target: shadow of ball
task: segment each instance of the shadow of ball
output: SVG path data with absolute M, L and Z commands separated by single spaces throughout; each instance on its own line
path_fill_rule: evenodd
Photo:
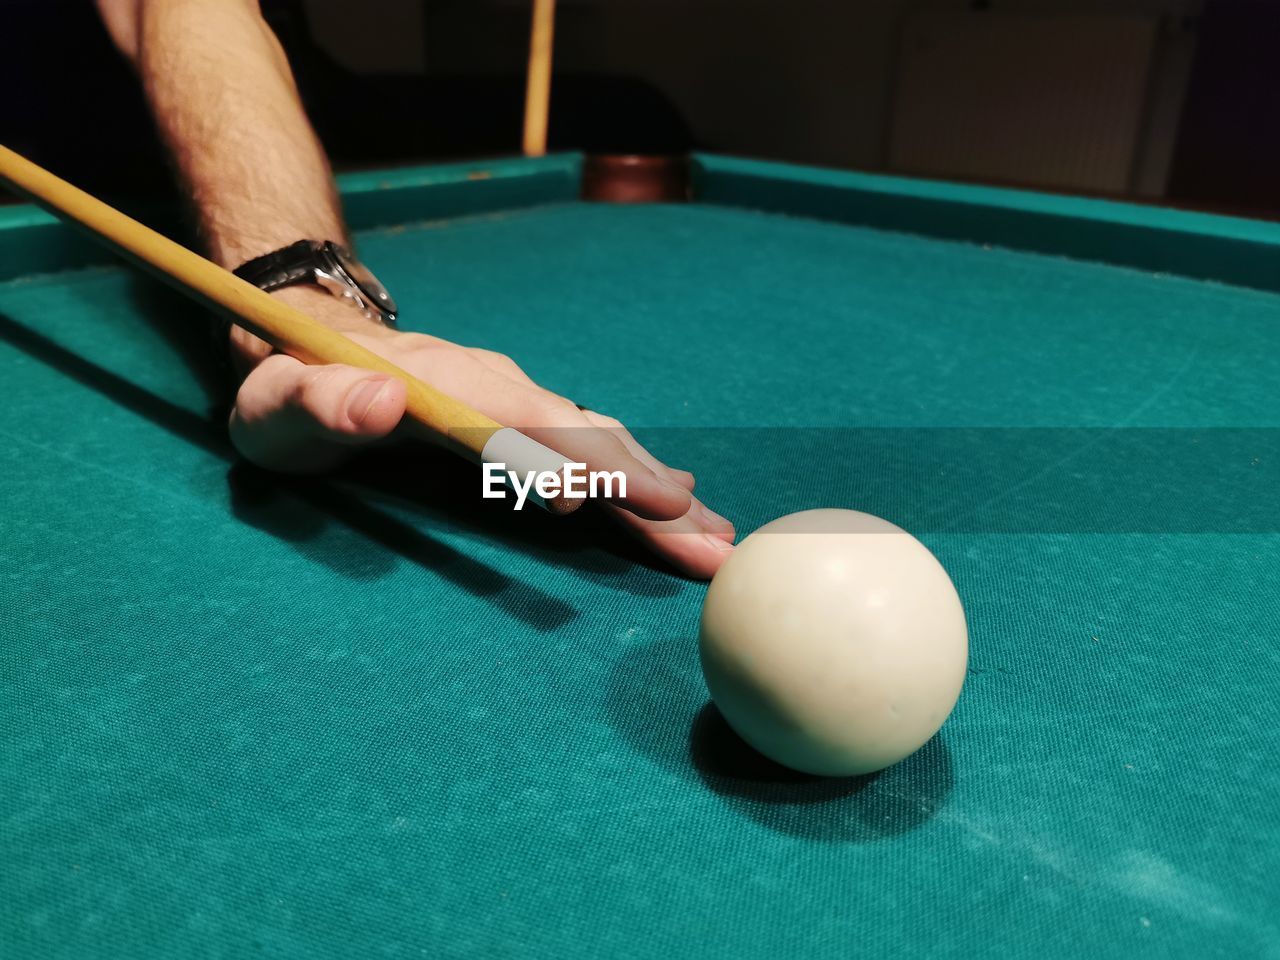
M 740 812 L 769 827 L 792 835 L 833 842 L 866 842 L 907 832 L 926 822 L 940 809 L 954 784 L 949 753 L 940 735 L 936 735 L 918 751 L 891 767 L 873 774 L 844 778 L 819 777 L 792 771 L 757 752 L 734 732 L 715 705 L 709 702 L 697 713 L 689 732 L 689 758 L 704 783 Z
M 869 842 L 909 831 L 927 822 L 944 804 L 953 784 L 951 759 L 942 737 L 937 735 L 910 757 L 877 774 L 851 778 L 822 778 L 795 772 L 764 757 L 737 736 L 708 697 L 698 664 L 696 638 L 678 635 L 632 643 L 621 650 L 612 670 L 605 706 L 608 721 L 631 749 L 719 796 L 733 812 L 785 834 L 830 842 Z

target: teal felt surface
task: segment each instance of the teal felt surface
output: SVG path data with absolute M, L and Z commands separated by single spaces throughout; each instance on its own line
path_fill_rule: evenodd
M 633 424 L 658 453 L 697 472 L 708 502 L 748 531 L 780 513 L 815 505 L 865 507 L 918 531 L 954 577 L 970 618 L 973 667 L 958 708 L 937 741 L 880 777 L 856 783 L 793 781 L 750 761 L 709 710 L 693 647 L 703 587 L 650 567 L 590 524 L 457 505 L 472 476 L 433 459 L 385 456 L 328 481 L 279 481 L 236 466 L 210 410 L 213 377 L 192 310 L 117 268 L 23 278 L 0 286 L 0 362 L 7 404 L 0 430 L 0 852 L 0 953 L 6 956 L 766 957 L 935 956 L 1273 957 L 1280 955 L 1280 771 L 1280 533 L 1255 484 L 1275 471 L 1280 335 L 1274 294 L 1094 264 L 713 206 L 620 208 L 564 203 L 363 233 L 360 250 L 403 304 L 405 326 L 513 354 L 541 383 Z

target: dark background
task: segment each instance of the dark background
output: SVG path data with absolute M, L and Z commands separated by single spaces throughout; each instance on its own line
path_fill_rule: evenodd
M 1280 218 L 1280 6 L 1266 0 L 993 0 L 975 3 L 946 0 L 560 0 L 550 139 L 554 150 L 655 151 L 695 148 L 816 164 L 1119 197 Z M 294 63 L 314 122 L 339 169 L 440 159 L 518 152 L 530 0 L 288 0 L 264 6 Z M 125 204 L 172 196 L 172 187 L 133 76 L 113 52 L 89 0 L 9 0 L 3 3 L 6 107 L 0 114 L 0 139 L 89 189 Z

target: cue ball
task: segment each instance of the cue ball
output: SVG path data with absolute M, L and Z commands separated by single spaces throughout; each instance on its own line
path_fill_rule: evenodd
M 798 772 L 846 777 L 880 770 L 913 753 L 933 736 L 954 708 L 967 670 L 968 637 L 963 607 L 947 572 L 923 544 L 894 524 L 861 511 L 824 509 L 795 513 L 766 524 L 744 540 L 714 576 L 703 606 L 699 644 L 703 672 L 712 698 L 730 726 L 757 751 Z

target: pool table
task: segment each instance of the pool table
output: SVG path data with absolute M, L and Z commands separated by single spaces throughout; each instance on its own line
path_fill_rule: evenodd
M 0 490 L 0 953 L 3 957 L 710 957 L 1280 957 L 1280 225 L 1093 200 L 697 155 L 690 203 L 599 204 L 578 199 L 583 157 L 557 156 L 351 174 L 340 185 L 359 250 L 401 303 L 403 327 L 509 353 L 541 384 L 626 422 L 660 458 L 696 472 L 702 497 L 746 534 L 775 516 L 820 505 L 868 510 L 913 531 L 948 569 L 967 608 L 970 672 L 955 714 L 921 751 L 878 775 L 836 781 L 789 775 L 746 749 L 708 701 L 695 648 L 704 585 L 674 576 L 586 510 L 562 519 L 480 498 L 480 471 L 423 448 L 387 447 L 320 479 L 269 475 L 238 462 L 224 435 L 225 379 L 201 311 L 29 206 L 0 209 Z

